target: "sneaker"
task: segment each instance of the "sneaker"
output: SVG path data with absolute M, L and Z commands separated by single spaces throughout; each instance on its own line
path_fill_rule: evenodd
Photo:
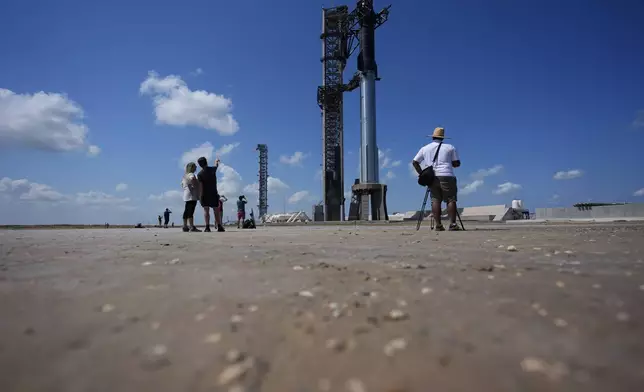
M 460 231 L 460 227 L 455 223 L 451 224 L 450 223 L 448 230 L 451 231 Z
M 211 232 L 211 230 L 209 226 L 206 226 L 205 230 L 204 228 L 204 232 Z
M 201 232 L 201 230 L 200 230 L 196 227 L 192 226 L 194 227 L 190 228 L 190 232 Z
M 185 225 L 182 229 L 183 232 L 188 232 L 191 230 L 186 226 Z
M 226 231 L 222 225 L 219 225 L 217 231 L 220 232 L 224 232 Z
M 443 225 L 441 224 L 442 225 L 438 225 L 435 227 L 435 231 L 445 231 L 445 229 Z

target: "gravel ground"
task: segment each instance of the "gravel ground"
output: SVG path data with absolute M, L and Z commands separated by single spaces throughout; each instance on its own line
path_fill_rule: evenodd
M 0 391 L 122 392 L 127 391 L 303 391 L 391 392 L 462 391 L 612 391 L 644 391 L 644 224 L 616 224 L 532 226 L 483 226 L 463 232 L 431 233 L 426 226 L 417 233 L 412 226 L 318 226 L 276 227 L 221 233 L 183 233 L 178 229 L 42 230 L 0 231 Z

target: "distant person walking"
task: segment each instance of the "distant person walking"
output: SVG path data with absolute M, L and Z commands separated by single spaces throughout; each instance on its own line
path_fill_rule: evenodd
M 164 212 L 164 228 L 168 228 L 169 221 L 171 212 L 167 207 Z
M 158 215 L 158 226 L 161 227 L 162 227 L 162 216 L 160 215 Z
M 199 157 L 198 162 L 201 169 L 197 176 L 201 190 L 200 202 L 204 210 L 204 216 L 206 224 L 205 232 L 210 232 L 210 208 L 212 208 L 215 216 L 215 222 L 218 232 L 226 232 L 221 221 L 221 214 L 219 209 L 220 199 L 217 188 L 217 181 L 216 172 L 220 162 L 218 158 L 213 167 L 209 167 L 205 157 Z
M 237 229 L 241 228 L 244 222 L 245 218 L 245 206 L 247 203 L 247 201 L 244 195 L 240 195 L 238 200 L 237 203 Z
M 197 229 L 194 224 L 194 214 L 196 206 L 200 196 L 200 189 L 198 180 L 194 173 L 196 172 L 196 166 L 194 162 L 191 162 L 186 165 L 185 173 L 182 179 L 181 183 L 183 190 L 183 199 L 185 203 L 183 218 L 183 232 L 200 232 L 201 230 Z
M 435 174 L 435 179 L 433 183 L 430 187 L 432 206 L 432 211 L 436 224 L 436 231 L 444 231 L 445 229 L 441 222 L 441 205 L 443 201 L 447 203 L 447 209 L 450 222 L 449 229 L 451 231 L 459 230 L 456 220 L 457 210 L 457 181 L 453 169 L 459 167 L 461 163 L 455 147 L 452 145 L 443 142 L 445 138 L 445 130 L 441 127 L 436 127 L 432 135 L 432 142 L 422 147 L 413 159 L 412 164 L 419 176 L 422 172 L 421 163 L 423 163 L 427 166 L 432 166 Z

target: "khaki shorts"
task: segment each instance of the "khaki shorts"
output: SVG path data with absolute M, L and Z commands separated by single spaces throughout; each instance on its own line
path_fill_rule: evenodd
M 432 201 L 444 202 L 448 203 L 457 201 L 457 181 L 456 177 L 437 176 L 434 182 L 431 187 L 431 197 Z

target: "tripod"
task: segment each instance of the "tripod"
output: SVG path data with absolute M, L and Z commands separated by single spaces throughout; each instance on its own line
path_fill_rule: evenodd
M 430 187 L 427 187 L 423 202 L 421 208 L 417 223 L 417 227 L 416 230 L 418 231 L 420 228 L 422 221 L 424 217 L 424 213 L 426 206 L 427 200 L 429 196 L 430 192 Z M 456 212 L 459 222 L 463 231 L 465 231 L 466 230 L 464 226 L 457 208 Z M 433 214 L 434 213 L 430 214 L 430 227 L 433 231 L 434 227 L 434 216 Z

